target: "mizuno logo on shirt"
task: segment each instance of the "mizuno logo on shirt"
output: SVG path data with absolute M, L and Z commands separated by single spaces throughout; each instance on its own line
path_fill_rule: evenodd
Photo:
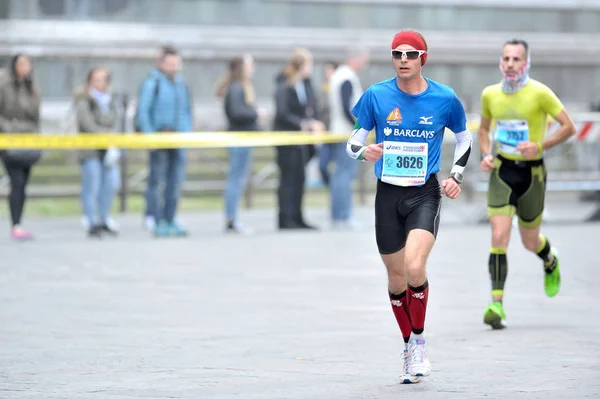
M 426 117 L 422 116 L 420 118 L 419 124 L 432 125 L 432 121 L 429 120 L 433 118 L 433 116 Z

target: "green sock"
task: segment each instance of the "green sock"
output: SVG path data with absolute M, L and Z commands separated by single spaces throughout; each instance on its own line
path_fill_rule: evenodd
M 492 301 L 502 302 L 504 286 L 507 276 L 508 267 L 507 263 L 506 250 L 505 248 L 492 247 L 490 252 L 489 263 L 489 271 L 492 284 Z

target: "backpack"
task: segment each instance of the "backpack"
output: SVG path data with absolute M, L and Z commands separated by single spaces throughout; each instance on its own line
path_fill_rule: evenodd
M 138 102 L 136 110 L 133 121 L 134 129 L 135 132 L 141 132 L 141 128 L 140 128 L 138 120 L 139 108 L 139 99 L 141 94 L 141 90 L 145 81 L 143 82 L 138 91 Z M 154 102 L 158 95 L 160 86 L 159 77 L 155 78 L 155 86 L 152 98 L 151 104 L 151 108 L 155 107 L 154 106 Z
M 151 105 L 153 109 L 155 100 L 159 93 L 159 89 L 160 85 L 159 78 L 155 78 L 155 86 L 154 90 Z M 137 108 L 134 117 L 134 132 L 141 132 L 141 129 L 138 123 L 139 101 L 138 101 Z M 191 107 L 191 94 L 189 89 L 186 83 L 184 81 L 184 89 L 186 94 L 188 98 L 188 103 Z M 138 99 L 140 95 L 142 86 L 139 88 L 138 95 Z M 190 109 L 190 112 L 193 113 L 192 109 Z

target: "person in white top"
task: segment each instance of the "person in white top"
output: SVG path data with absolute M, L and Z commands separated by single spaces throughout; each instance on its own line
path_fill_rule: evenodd
M 345 133 L 353 130 L 355 119 L 350 111 L 364 92 L 357 74 L 365 69 L 369 60 L 369 53 L 367 49 L 359 49 L 355 47 L 349 50 L 345 63 L 339 66 L 331 77 L 329 94 L 330 116 L 330 126 L 329 130 L 333 133 Z M 332 146 L 332 157 L 335 167 L 330 179 L 330 203 L 332 224 L 334 228 L 355 228 L 359 225 L 352 217 L 353 197 L 352 184 L 357 172 L 358 164 L 347 156 L 345 143 L 337 143 Z

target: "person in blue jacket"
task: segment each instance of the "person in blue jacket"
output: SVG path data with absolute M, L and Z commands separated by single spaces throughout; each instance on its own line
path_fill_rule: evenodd
M 141 86 L 136 122 L 139 131 L 145 134 L 158 134 L 162 132 L 191 132 L 193 124 L 193 107 L 190 93 L 180 73 L 181 65 L 181 59 L 178 51 L 174 48 L 168 46 L 163 48 L 158 61 L 157 70 L 150 74 Z M 149 154 L 149 174 L 147 182 L 146 199 L 147 216 L 154 217 L 155 223 L 153 230 L 155 237 L 178 236 L 187 236 L 187 231 L 175 219 L 182 186 L 185 177 L 186 149 L 182 148 L 166 149 L 151 150 Z M 159 195 L 159 186 L 164 180 L 164 191 L 162 196 Z

